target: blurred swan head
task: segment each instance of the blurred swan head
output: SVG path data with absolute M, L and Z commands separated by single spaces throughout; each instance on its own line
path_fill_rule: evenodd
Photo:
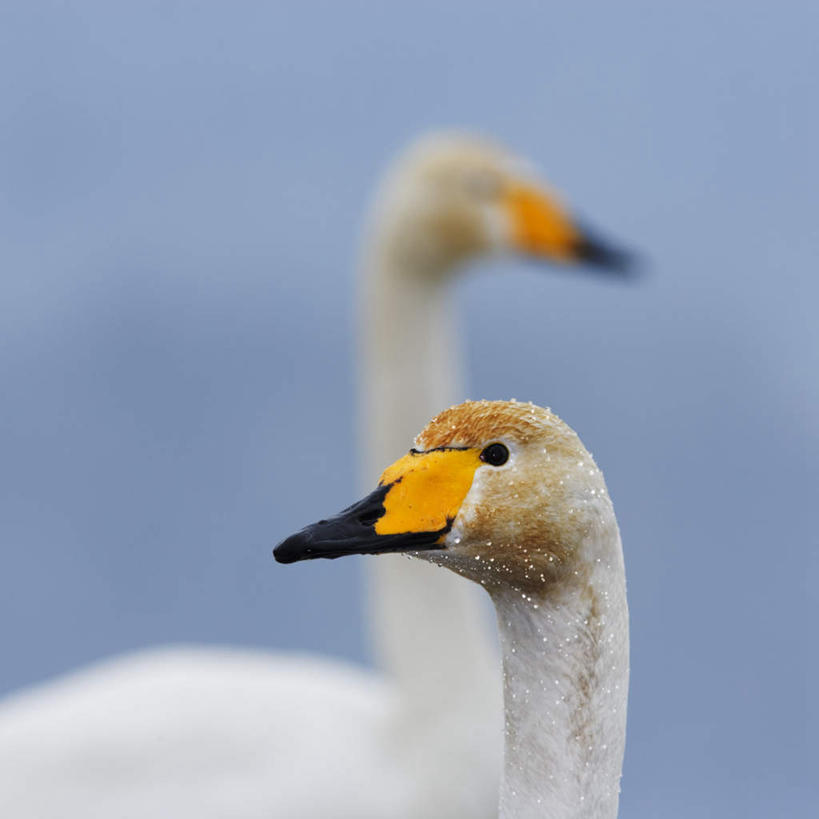
M 592 233 L 589 228 L 579 223 L 557 193 L 535 175 L 526 162 L 492 141 L 464 134 L 447 133 L 426 136 L 412 145 L 397 161 L 385 177 L 371 213 L 371 231 L 379 251 L 391 254 L 397 262 L 434 273 L 448 273 L 474 257 L 499 252 L 519 253 L 560 264 L 586 264 L 608 272 L 625 273 L 632 269 L 632 256 Z

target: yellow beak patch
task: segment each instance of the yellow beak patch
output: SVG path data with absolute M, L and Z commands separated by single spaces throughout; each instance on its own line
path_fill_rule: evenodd
M 448 528 L 456 516 L 472 484 L 476 469 L 482 464 L 479 449 L 440 449 L 427 452 L 411 452 L 397 461 L 385 470 L 378 484 L 390 487 L 383 501 L 385 512 L 375 523 L 375 532 L 380 535 L 416 532 L 435 532 Z
M 506 205 L 511 215 L 513 230 L 513 242 L 524 252 L 547 257 L 560 261 L 571 261 L 576 258 L 575 249 L 580 237 L 567 211 L 556 198 L 552 198 L 536 187 L 517 183 L 506 192 Z

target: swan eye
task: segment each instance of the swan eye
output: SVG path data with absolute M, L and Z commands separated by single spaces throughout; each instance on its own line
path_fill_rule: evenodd
M 493 466 L 500 466 L 506 463 L 509 457 L 509 451 L 507 447 L 500 443 L 494 443 L 489 445 L 481 452 L 480 459 L 485 462 Z

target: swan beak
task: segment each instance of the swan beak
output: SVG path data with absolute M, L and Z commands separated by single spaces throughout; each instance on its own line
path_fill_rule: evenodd
M 631 254 L 613 245 L 573 218 L 557 197 L 541 188 L 526 184 L 515 184 L 505 193 L 505 205 L 510 218 L 513 246 L 525 254 L 546 258 L 563 263 L 582 263 L 610 272 L 622 274 L 634 273 L 635 261 Z
M 334 558 L 354 554 L 375 554 L 445 549 L 444 541 L 470 488 L 476 469 L 481 465 L 480 450 L 447 448 L 421 452 L 413 451 L 396 462 L 383 473 L 377 489 L 365 498 L 335 516 L 310 525 L 279 543 L 272 552 L 279 563 L 287 563 L 316 558 Z

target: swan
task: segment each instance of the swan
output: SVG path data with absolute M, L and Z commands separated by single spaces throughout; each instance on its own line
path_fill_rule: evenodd
M 582 228 L 553 191 L 538 179 L 521 159 L 494 142 L 466 134 L 438 133 L 419 138 L 392 167 L 376 196 L 365 241 L 360 280 L 360 359 L 363 363 L 360 441 L 365 457 L 365 487 L 378 476 L 381 464 L 394 460 L 421 425 L 441 407 L 462 399 L 462 380 L 448 291 L 455 274 L 471 260 L 485 255 L 515 252 L 558 264 L 585 263 L 605 272 L 623 275 L 633 269 L 629 255 Z M 467 582 L 421 562 L 386 556 L 381 561 L 368 561 L 369 617 L 376 658 L 398 695 L 389 732 L 405 738 L 402 751 L 410 769 L 425 771 L 413 815 L 430 816 L 430 806 L 437 806 L 437 816 L 478 818 L 494 813 L 501 751 L 501 689 L 495 643 L 480 594 Z M 458 768 L 458 779 L 469 785 L 457 793 L 451 786 L 453 771 L 436 769 L 425 762 L 431 748 Z
M 601 471 L 574 432 L 548 409 L 512 401 L 471 401 L 447 409 L 432 419 L 415 441 L 412 449 L 383 472 L 376 490 L 334 517 L 320 521 L 283 540 L 273 552 L 280 563 L 353 554 L 405 553 L 445 567 L 487 590 L 496 610 L 502 653 L 505 717 L 503 770 L 498 813 L 501 819 L 611 819 L 617 815 L 625 735 L 628 680 L 628 616 L 623 555 L 617 523 Z M 441 681 L 465 695 L 464 680 Z M 454 789 L 462 785 L 454 778 L 449 785 Z
M 379 661 L 386 674 L 376 676 L 344 663 L 250 651 L 176 647 L 142 652 L 104 662 L 11 696 L 0 702 L 0 814 L 18 817 L 142 817 L 149 815 L 260 817 L 350 819 L 416 819 L 438 815 L 453 819 L 482 819 L 494 811 L 501 744 L 501 702 L 494 647 L 479 602 L 468 585 L 419 563 L 385 558 L 372 568 L 370 617 Z M 555 194 L 536 179 L 510 152 L 488 141 L 457 134 L 438 134 L 415 143 L 394 166 L 375 200 L 363 258 L 361 282 L 362 425 L 366 473 L 398 454 L 412 434 L 437 409 L 460 397 L 458 368 L 446 294 L 451 275 L 472 258 L 494 252 L 520 252 L 560 263 L 586 262 L 611 271 L 624 271 L 628 258 L 579 227 Z M 441 688 L 444 677 L 470 684 L 458 697 Z M 465 786 L 452 789 L 453 775 Z M 437 763 L 449 759 L 449 773 Z

